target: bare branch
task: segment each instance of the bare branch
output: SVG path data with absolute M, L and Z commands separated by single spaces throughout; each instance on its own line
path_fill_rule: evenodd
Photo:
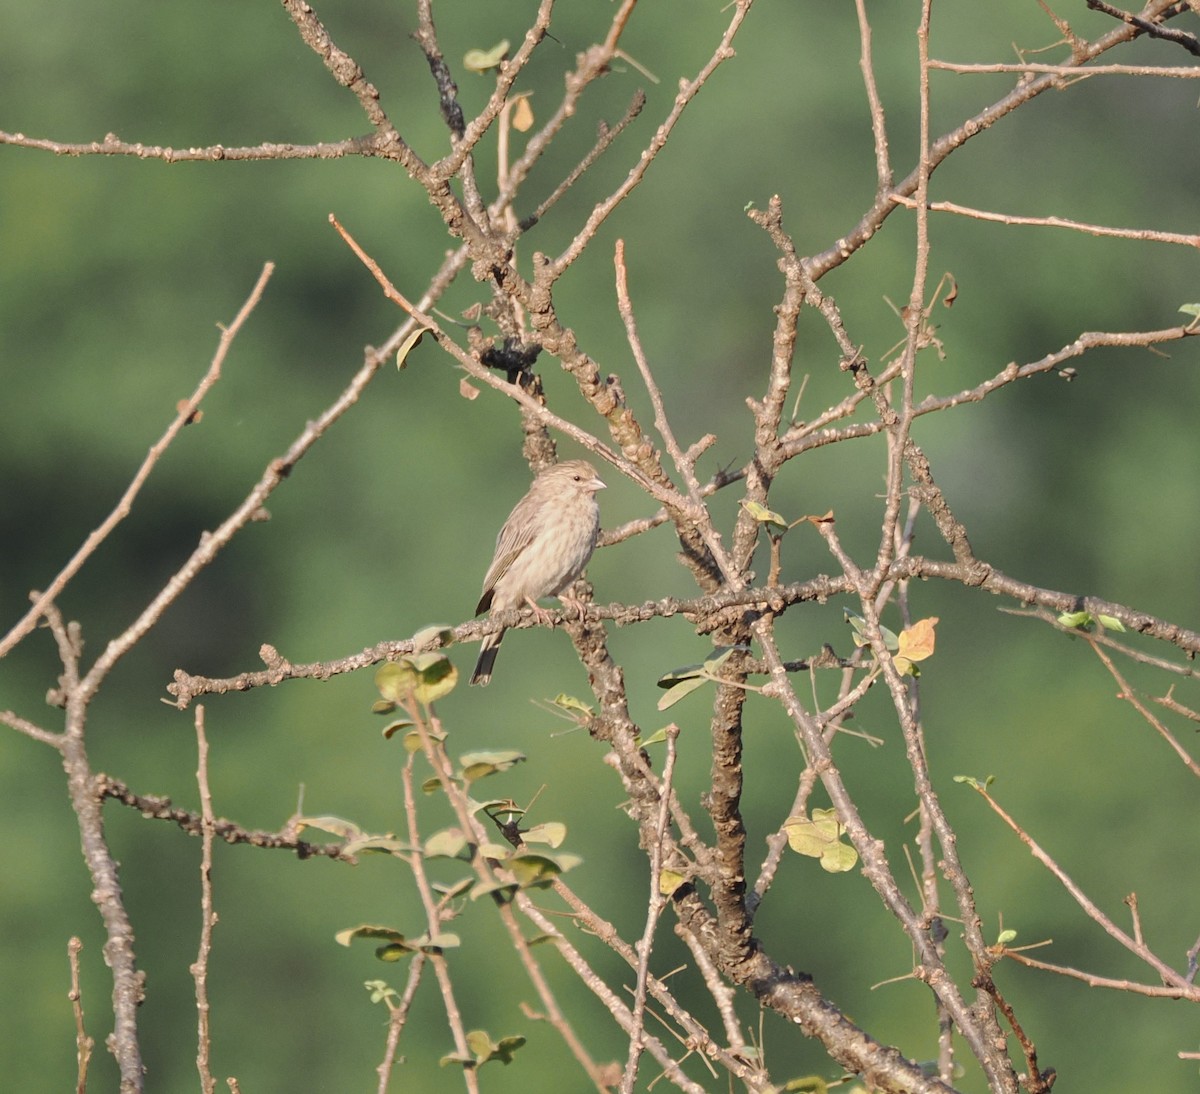
M 37 596 L 33 606 L 0 642 L 0 657 L 4 656 L 34 627 L 65 586 L 112 531 L 129 513 L 141 488 L 160 458 L 183 428 L 194 420 L 203 398 L 220 377 L 223 364 L 234 339 L 257 304 L 274 269 L 273 264 L 267 263 L 247 299 L 231 324 L 222 330 L 217 350 L 207 372 L 191 396 L 179 403 L 176 415 L 162 436 L 152 447 L 116 506 L 109 515 L 87 538 L 84 543 L 42 594 Z

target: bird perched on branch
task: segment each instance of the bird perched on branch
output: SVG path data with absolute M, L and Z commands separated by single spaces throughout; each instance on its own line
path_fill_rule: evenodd
M 515 506 L 498 535 L 494 557 L 486 575 L 476 615 L 530 605 L 541 620 L 548 615 L 537 603 L 538 598 L 557 594 L 564 603 L 574 602 L 561 596 L 582 574 L 596 546 L 599 529 L 599 510 L 595 494 L 606 486 L 590 463 L 579 459 L 551 466 L 538 475 L 523 498 Z M 501 630 L 484 638 L 470 684 L 489 684 L 495 659 L 505 632 Z

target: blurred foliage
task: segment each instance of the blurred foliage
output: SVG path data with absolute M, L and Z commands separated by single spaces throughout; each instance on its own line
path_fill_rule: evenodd
M 0 148 L 1 607 L 6 629 L 108 511 L 210 356 L 265 260 L 278 270 L 196 425 L 184 431 L 126 521 L 60 601 L 96 654 L 350 377 L 366 343 L 381 344 L 402 319 L 327 225 L 334 211 L 404 291 L 420 289 L 448 246 L 436 214 L 396 165 L 366 160 L 175 165 Z M 158 702 L 174 668 L 217 676 L 255 668 L 263 641 L 294 661 L 334 658 L 472 611 L 496 529 L 527 483 L 515 408 L 491 395 L 463 401 L 453 368 L 427 339 L 400 374 L 387 369 L 273 498 L 271 522 L 250 526 L 116 672 L 91 715 L 92 762 L 139 789 L 196 808 L 193 719 Z M 799 246 L 822 250 L 851 226 L 874 195 L 873 153 L 850 5 L 760 0 L 736 45 L 650 173 L 559 288 L 560 315 L 645 413 L 613 299 L 611 243 L 624 237 L 642 336 L 681 440 L 716 432 L 709 469 L 746 459 L 753 439 L 743 399 L 762 390 L 780 281 L 770 244 L 742 212 L 778 191 Z M 1184 773 L 1123 705 L 1085 647 L 969 594 L 929 584 L 912 591 L 918 615 L 940 617 L 938 654 L 922 666 L 930 755 L 982 907 L 1027 942 L 1054 937 L 1053 960 L 1125 976 L 1136 972 L 952 775 L 996 774 L 998 795 L 1111 915 L 1131 888 L 1155 894 L 1141 909 L 1148 937 L 1175 960 L 1195 938 L 1194 891 L 1162 884 L 1196 858 Z M 981 557 L 1038 584 L 1111 598 L 1196 626 L 1197 349 L 1190 343 L 1170 357 L 1116 350 L 1087 358 L 1075 383 L 1041 377 L 916 428 Z M 0 128 L 67 142 L 120 138 L 176 146 L 343 139 L 367 127 L 275 4 L 0 3 Z M 375 856 L 357 866 L 218 845 L 212 991 L 215 1074 L 238 1076 L 245 1091 L 370 1089 L 387 1017 L 362 984 L 375 977 L 400 987 L 404 971 L 333 940 L 350 923 L 422 923 L 401 866 Z M 1195 129 L 1195 83 L 1096 79 L 1040 99 L 979 137 L 935 175 L 934 196 L 980 207 L 1168 230 L 1194 230 L 1195 142 L 1161 136 Z M 936 314 L 948 359 L 927 364 L 920 382 L 946 393 L 1070 343 L 1081 330 L 1168 327 L 1197 292 L 1196 257 L 1182 249 L 934 217 L 934 274 L 952 270 L 961 290 L 953 311 Z M 66 1090 L 75 1072 L 65 942 L 81 935 L 95 1090 L 113 1089 L 115 1070 L 103 1047 L 110 982 L 59 765 L 49 750 L 8 731 L 0 735 L 0 795 L 10 836 L 0 857 L 7 1004 L 0 1008 L 0 1070 L 11 1090 Z M 352 818 L 368 831 L 398 831 L 400 746 L 379 736 L 370 673 L 206 702 L 216 811 L 249 827 L 278 828 L 295 808 Z M 561 633 L 511 634 L 498 678 L 486 696 L 459 688 L 439 708 L 461 751 L 514 745 L 531 761 L 496 780 L 519 803 L 539 794 L 533 821 L 567 821 L 575 887 L 633 937 L 650 885 L 596 744 L 525 699 L 585 688 Z M 920 1056 L 936 1051 L 927 994 L 911 982 L 867 989 L 911 969 L 910 950 L 859 874 L 835 876 L 793 855 L 758 923 L 767 944 L 792 955 L 857 1021 Z M 110 803 L 105 810 L 149 982 L 142 1020 L 150 1090 L 185 1090 L 195 1081 L 192 962 L 197 948 L 199 843 Z M 684 77 L 700 67 L 725 21 L 720 3 L 642 4 L 622 44 L 662 81 L 651 85 L 632 65 L 611 72 L 534 175 L 527 196 L 547 193 L 643 86 L 650 102 L 630 132 L 531 235 L 520 257 L 564 247 L 588 209 L 626 173 Z M 1195 1038 L 1183 1015 L 1111 994 L 1004 966 L 1001 987 L 1072 1089 L 1194 1090 L 1196 1069 L 1172 1062 Z M 546 1025 L 516 1017 L 531 993 L 485 906 L 464 912 L 467 1028 L 529 1039 L 511 1066 L 486 1072 L 489 1090 L 558 1091 L 571 1060 Z M 358 0 L 316 6 L 337 42 L 361 63 L 407 138 L 428 158 L 448 145 L 408 4 Z M 790 467 L 771 500 L 788 519 L 833 509 L 851 551 L 874 551 L 881 441 L 816 450 Z M 822 283 L 875 359 L 903 334 L 884 298 L 904 302 L 912 269 L 912 221 L 898 213 L 865 251 Z M 947 60 L 996 61 L 1055 41 L 1054 29 L 1034 4 L 938 5 L 932 51 Z M 901 174 L 914 162 L 916 4 L 870 4 L 893 155 Z M 753 844 L 782 823 L 795 789 L 778 765 L 800 762 L 778 711 L 752 697 L 745 806 Z M 709 651 L 680 618 L 612 633 L 645 732 L 661 728 L 656 679 Z M 597 555 L 588 571 L 601 603 L 689 593 L 663 529 Z M 463 53 L 522 35 L 535 3 L 441 5 L 438 23 L 468 114 L 485 100 L 491 79 L 461 70 Z M 562 71 L 608 22 L 608 5 L 565 5 L 523 81 L 535 111 L 555 101 Z M 894 849 L 911 834 L 912 789 L 867 747 L 844 750 L 847 778 L 870 788 L 866 819 Z M 439 999 L 422 990 L 405 1039 L 404 1089 L 458 1089 Z M 57 672 L 49 637 L 37 634 L 0 666 L 0 705 L 55 726 L 41 699 Z M 847 389 L 826 332 L 807 315 L 799 369 L 811 376 L 797 416 L 813 416 Z M 949 128 L 1011 87 L 1011 77 L 934 74 L 934 131 Z M 680 798 L 692 803 L 708 781 L 703 690 L 681 703 Z M 852 644 L 838 604 L 793 611 L 779 627 L 799 655 Z M 550 973 L 597 1059 L 625 1055 L 605 1011 L 553 964 Z M 765 1017 L 768 1058 L 781 1074 L 824 1071 L 828 1061 Z M 816 534 L 802 525 L 785 540 L 785 577 L 796 580 L 830 567 Z M 647 513 L 642 495 L 616 482 L 601 501 L 607 526 Z M 1183 64 L 1182 50 L 1144 42 L 1121 59 Z M 545 358 L 546 384 L 560 413 L 583 407 Z M 466 276 L 441 304 L 453 316 L 485 294 Z M 856 723 L 899 747 L 872 695 Z M 1085 37 L 1110 26 L 1081 5 L 1068 15 Z M 667 931 L 660 968 L 688 959 Z

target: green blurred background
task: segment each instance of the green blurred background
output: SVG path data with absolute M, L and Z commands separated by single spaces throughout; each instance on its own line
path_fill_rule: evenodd
M 449 245 L 434 210 L 397 166 L 371 160 L 183 165 L 0 148 L 0 603 L 5 631 L 112 506 L 181 398 L 189 394 L 265 261 L 278 268 L 203 411 L 161 462 L 131 515 L 59 601 L 96 656 L 215 525 L 401 319 L 326 222 L 333 211 L 407 294 L 417 295 Z M 527 483 L 515 406 L 490 394 L 464 401 L 453 365 L 426 342 L 401 374 L 387 368 L 270 501 L 271 522 L 249 526 L 115 672 L 92 710 L 88 742 L 96 768 L 195 809 L 193 720 L 160 702 L 175 667 L 215 677 L 255 668 L 264 641 L 295 662 L 333 658 L 472 613 L 497 528 Z M 745 397 L 762 393 L 780 281 L 771 244 L 742 211 L 779 193 L 800 251 L 821 251 L 852 226 L 874 195 L 874 163 L 851 4 L 759 0 L 735 46 L 646 178 L 559 287 L 559 314 L 651 424 L 613 300 L 611 245 L 624 237 L 641 333 L 682 442 L 717 433 L 703 470 L 746 461 L 753 448 Z M 930 584 L 913 589 L 914 612 L 943 620 L 922 697 L 932 765 L 991 933 L 1001 917 L 1023 943 L 1054 938 L 1037 956 L 1103 974 L 1149 980 L 951 776 L 995 774 L 1000 798 L 1106 911 L 1123 923 L 1122 896 L 1138 891 L 1148 942 L 1177 966 L 1197 935 L 1196 789 L 1177 760 L 1132 713 L 1088 651 L 978 593 Z M 1079 360 L 1077 382 L 1041 376 L 974 406 L 920 420 L 916 434 L 982 558 L 1025 581 L 1122 602 L 1197 626 L 1197 347 L 1188 342 L 1163 355 L 1113 350 Z M 67 142 L 119 138 L 177 147 L 338 140 L 367 130 L 353 97 L 336 86 L 277 4 L 0 3 L 0 128 Z M 219 845 L 212 991 L 215 1074 L 238 1076 L 245 1092 L 373 1090 L 386 1024 L 361 983 L 405 973 L 332 941 L 335 930 L 369 920 L 419 934 L 421 918 L 403 865 L 373 858 L 356 867 Z M 932 197 L 1000 211 L 1195 232 L 1197 83 L 1109 78 L 1046 95 L 976 139 L 935 174 Z M 950 270 L 960 286 L 955 309 L 935 315 L 947 360 L 922 357 L 921 391 L 954 392 L 1068 344 L 1083 330 L 1155 329 L 1179 323 L 1178 305 L 1200 298 L 1194 251 L 935 216 L 931 281 Z M 59 764 L 51 750 L 7 731 L 0 735 L 2 979 L 0 1073 L 11 1091 L 67 1090 L 74 1070 L 65 941 L 82 936 L 94 1090 L 114 1089 L 116 1071 L 104 1049 L 111 984 Z M 631 939 L 640 931 L 648 881 L 602 749 L 528 701 L 586 687 L 561 633 L 512 634 L 489 692 L 461 689 L 439 705 L 457 752 L 497 745 L 524 749 L 531 761 L 489 787 L 570 825 L 567 847 L 587 860 L 570 881 Z M 380 739 L 370 673 L 208 701 L 215 809 L 248 827 L 278 828 L 295 808 L 350 817 L 370 830 L 399 830 L 399 748 Z M 856 1021 L 920 1059 L 936 1053 L 928 994 L 909 981 L 869 990 L 911 968 L 910 949 L 858 874 L 834 878 L 789 859 L 757 923 L 774 958 L 806 970 Z M 639 7 L 621 44 L 660 84 L 623 65 L 598 84 L 532 178 L 516 212 L 528 213 L 644 86 L 650 100 L 640 119 L 522 246 L 557 253 L 627 170 L 729 19 L 720 4 L 674 1 Z M 111 804 L 105 812 L 149 984 L 141 1019 L 150 1090 L 177 1091 L 196 1083 L 191 963 L 198 933 L 198 842 Z M 997 979 L 1065 1089 L 1196 1090 L 1194 1014 L 1004 966 Z M 556 1037 L 516 1009 L 533 995 L 486 907 L 468 906 L 458 930 L 466 944 L 452 956 L 468 1027 L 530 1038 L 514 1066 L 483 1073 L 488 1090 L 531 1092 L 584 1088 Z M 346 0 L 317 6 L 335 40 L 362 64 L 404 136 L 428 160 L 447 148 L 409 4 Z M 884 446 L 870 441 L 820 449 L 788 466 L 773 501 L 788 516 L 835 510 L 845 545 L 865 562 L 877 539 Z M 863 252 L 822 282 L 873 363 L 903 334 L 887 302 L 908 299 L 914 235 L 911 215 L 897 213 Z M 847 738 L 838 754 L 869 821 L 900 861 L 913 792 L 887 706 L 872 695 L 856 724 L 888 741 L 875 751 Z M 936 7 L 933 54 L 958 61 L 1008 61 L 1057 37 L 1034 2 Z M 774 706 L 751 699 L 745 803 L 754 864 L 791 802 L 801 758 Z M 917 4 L 871 4 L 877 65 L 898 175 L 914 162 Z M 662 529 L 598 554 L 588 572 L 602 603 L 693 592 Z M 709 648 L 678 618 L 612 634 L 638 720 L 657 729 L 655 678 Z M 468 115 L 484 102 L 491 82 L 461 69 L 463 52 L 521 36 L 536 4 L 442 4 L 437 21 Z M 604 33 L 611 5 L 563 7 L 519 87 L 544 117 L 576 55 Z M 415 1007 L 394 1089 L 460 1090 L 461 1077 L 436 1063 L 451 1047 L 431 980 Z M 0 705 L 57 729 L 43 698 L 58 673 L 50 636 L 39 631 L 0 665 Z M 848 390 L 823 323 L 805 315 L 797 368 L 810 376 L 797 416 L 812 417 Z M 1013 77 L 934 75 L 934 132 L 946 130 L 1004 93 Z M 624 1058 L 624 1044 L 604 1011 L 551 958 L 550 975 L 596 1058 Z M 793 611 L 779 627 L 791 657 L 850 646 L 838 603 Z M 709 768 L 703 697 L 671 711 L 683 727 L 680 794 L 696 808 Z M 830 1070 L 824 1056 L 767 1015 L 766 1052 L 775 1077 Z M 833 569 L 816 536 L 801 529 L 786 543 L 789 580 Z M 645 498 L 610 472 L 602 506 L 606 526 L 648 513 Z M 597 428 L 569 382 L 542 360 L 557 412 Z M 1183 65 L 1182 49 L 1142 42 L 1118 60 Z M 1085 38 L 1111 28 L 1081 4 L 1060 11 Z M 467 276 L 440 305 L 452 316 L 485 295 Z M 629 981 L 596 943 L 574 938 L 604 973 Z M 656 970 L 687 960 L 666 931 Z M 487 141 L 477 171 L 491 194 L 495 143 Z M 1161 694 L 1163 677 L 1130 670 L 1134 682 Z M 945 553 L 926 522 L 917 549 Z M 730 527 L 733 491 L 713 504 Z M 427 830 L 450 821 L 431 800 Z M 451 652 L 463 672 L 475 650 Z

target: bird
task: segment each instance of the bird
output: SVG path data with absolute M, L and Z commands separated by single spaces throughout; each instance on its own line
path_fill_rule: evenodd
M 575 602 L 561 595 L 581 576 L 596 547 L 600 524 L 596 492 L 607 487 L 587 460 L 572 460 L 550 466 L 535 478 L 525 496 L 517 503 L 498 534 L 493 560 L 484 578 L 482 592 L 475 615 L 529 605 L 543 621 L 548 615 L 536 602 L 539 598 L 556 594 L 565 604 Z M 497 652 L 506 630 L 502 629 L 484 638 L 470 684 L 484 686 L 490 682 Z

